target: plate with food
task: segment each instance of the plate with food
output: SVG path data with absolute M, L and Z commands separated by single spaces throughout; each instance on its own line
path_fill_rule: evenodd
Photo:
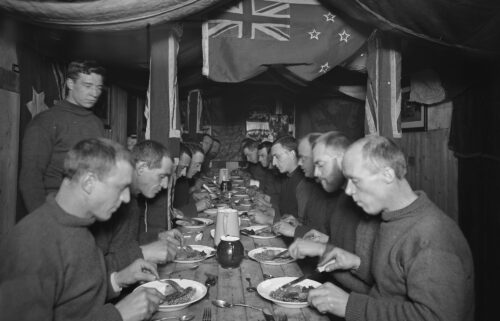
M 287 250 L 286 248 L 274 247 L 260 247 L 249 251 L 248 256 L 254 260 L 264 264 L 273 265 L 280 265 L 290 263 L 296 260 L 288 254 L 275 258 L 276 255 L 282 252 Z
M 202 261 L 215 255 L 216 251 L 214 248 L 208 246 L 200 245 L 188 245 L 183 247 L 177 252 L 174 262 L 181 263 L 194 263 Z
M 183 279 L 163 279 L 146 283 L 136 288 L 136 290 L 141 287 L 154 288 L 166 296 L 165 301 L 159 305 L 159 311 L 166 312 L 181 310 L 193 303 L 198 301 L 206 295 L 208 289 L 202 284 L 193 280 Z
M 210 216 L 214 216 L 217 215 L 218 211 L 218 209 L 216 208 L 210 208 L 205 210 L 202 212 Z
M 277 234 L 273 233 L 272 230 L 271 226 L 267 225 L 254 225 L 252 226 L 246 227 L 240 230 L 241 234 L 254 238 L 259 239 L 268 239 L 277 237 Z
M 298 278 L 296 277 L 278 277 L 261 282 L 257 287 L 258 293 L 264 298 L 271 301 L 280 306 L 287 308 L 305 308 L 308 304 L 307 297 L 310 290 L 318 287 L 322 284 L 311 279 L 306 279 L 294 285 L 289 286 L 285 288 L 282 288 L 283 285 Z
M 190 229 L 201 228 L 208 226 L 214 223 L 213 219 L 198 217 L 196 218 L 189 218 L 179 219 L 176 221 L 177 225 Z

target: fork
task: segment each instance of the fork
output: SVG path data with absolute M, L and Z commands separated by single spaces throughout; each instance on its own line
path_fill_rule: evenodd
M 202 321 L 211 321 L 211 308 L 209 307 L 205 307 L 204 310 L 202 317 Z

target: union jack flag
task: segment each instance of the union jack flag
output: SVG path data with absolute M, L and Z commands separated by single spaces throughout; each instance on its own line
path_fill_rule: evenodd
M 208 21 L 208 35 L 213 38 L 220 37 L 229 37 L 264 40 L 290 41 L 290 4 L 266 0 L 252 0 L 250 1 L 244 1 L 227 9 L 223 14 L 218 16 L 217 19 Z

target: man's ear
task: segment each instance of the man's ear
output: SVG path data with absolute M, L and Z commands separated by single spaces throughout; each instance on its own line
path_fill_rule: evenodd
M 91 194 L 93 190 L 97 179 L 98 179 L 94 173 L 90 173 L 90 172 L 83 175 L 80 180 L 82 189 L 83 189 L 86 194 Z
M 396 178 L 396 176 L 393 168 L 387 166 L 382 169 L 381 174 L 383 178 L 386 183 L 392 183 Z
M 141 175 L 148 167 L 145 161 L 140 161 L 136 163 L 135 168 L 136 171 L 138 175 Z
M 69 90 L 72 90 L 74 86 L 74 82 L 73 79 L 69 78 L 66 81 L 66 85 Z
M 335 159 L 336 162 L 339 169 L 342 170 L 342 162 L 344 155 L 344 153 L 339 153 L 339 154 Z

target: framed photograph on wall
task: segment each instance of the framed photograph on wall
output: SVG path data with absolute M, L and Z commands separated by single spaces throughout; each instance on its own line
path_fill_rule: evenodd
M 409 97 L 409 91 L 403 91 L 402 95 L 401 114 L 401 128 L 403 132 L 414 131 L 427 131 L 427 109 L 426 105 L 416 102 L 412 102 L 408 101 Z

